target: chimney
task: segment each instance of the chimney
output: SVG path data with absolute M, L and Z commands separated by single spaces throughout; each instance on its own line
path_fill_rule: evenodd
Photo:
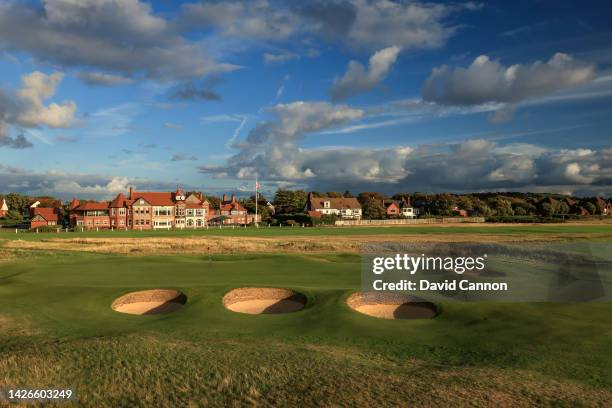
M 232 194 L 231 197 L 231 202 L 234 203 L 236 202 L 236 198 L 234 194 Z
M 133 193 L 134 190 L 132 186 L 130 186 L 129 189 L 129 198 L 131 201 Z
M 223 196 L 223 200 L 221 201 L 226 202 L 227 200 L 227 196 L 225 193 Z

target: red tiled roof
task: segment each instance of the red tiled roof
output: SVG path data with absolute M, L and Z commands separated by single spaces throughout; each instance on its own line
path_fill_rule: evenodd
M 246 211 L 246 210 L 239 202 L 235 201 L 225 201 L 220 204 L 220 210 L 223 211 L 230 211 L 234 210 L 239 211 Z
M 111 201 L 109 207 L 114 208 L 118 208 L 126 206 L 127 200 L 123 193 L 119 193 L 115 199 Z
M 32 217 L 34 217 L 38 215 L 42 216 L 46 221 L 56 221 L 58 220 L 58 216 L 57 209 L 53 208 L 42 208 L 38 207 L 32 209 Z
M 85 211 L 88 210 L 108 210 L 109 206 L 109 202 L 102 202 L 88 201 L 90 202 L 85 202 L 80 204 L 76 209 L 77 210 Z
M 134 192 L 133 201 L 134 202 L 141 198 L 149 203 L 154 206 L 174 206 L 175 204 L 173 199 L 174 193 L 170 192 Z

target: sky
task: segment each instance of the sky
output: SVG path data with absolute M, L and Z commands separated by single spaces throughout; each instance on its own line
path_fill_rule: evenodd
M 181 186 L 214 194 L 231 193 L 250 194 L 257 176 L 264 193 L 271 194 L 278 188 L 300 188 L 319 191 L 440 192 L 524 191 L 564 193 L 583 196 L 612 194 L 612 2 L 545 0 L 438 2 L 376 0 L 260 1 L 78 0 L 0 1 L 0 191 L 73 198 L 107 199 L 132 186 L 140 190 L 168 190 Z

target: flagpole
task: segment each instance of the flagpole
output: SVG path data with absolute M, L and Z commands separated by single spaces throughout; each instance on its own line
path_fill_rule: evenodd
M 255 221 L 254 223 L 257 228 L 258 225 L 258 217 L 257 219 L 258 213 L 258 178 L 256 173 L 255 193 L 256 191 L 255 202 Z

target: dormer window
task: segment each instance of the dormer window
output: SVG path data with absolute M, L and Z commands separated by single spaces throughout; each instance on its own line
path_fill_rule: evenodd
M 324 201 L 324 208 L 329 209 L 330 207 L 330 201 Z

